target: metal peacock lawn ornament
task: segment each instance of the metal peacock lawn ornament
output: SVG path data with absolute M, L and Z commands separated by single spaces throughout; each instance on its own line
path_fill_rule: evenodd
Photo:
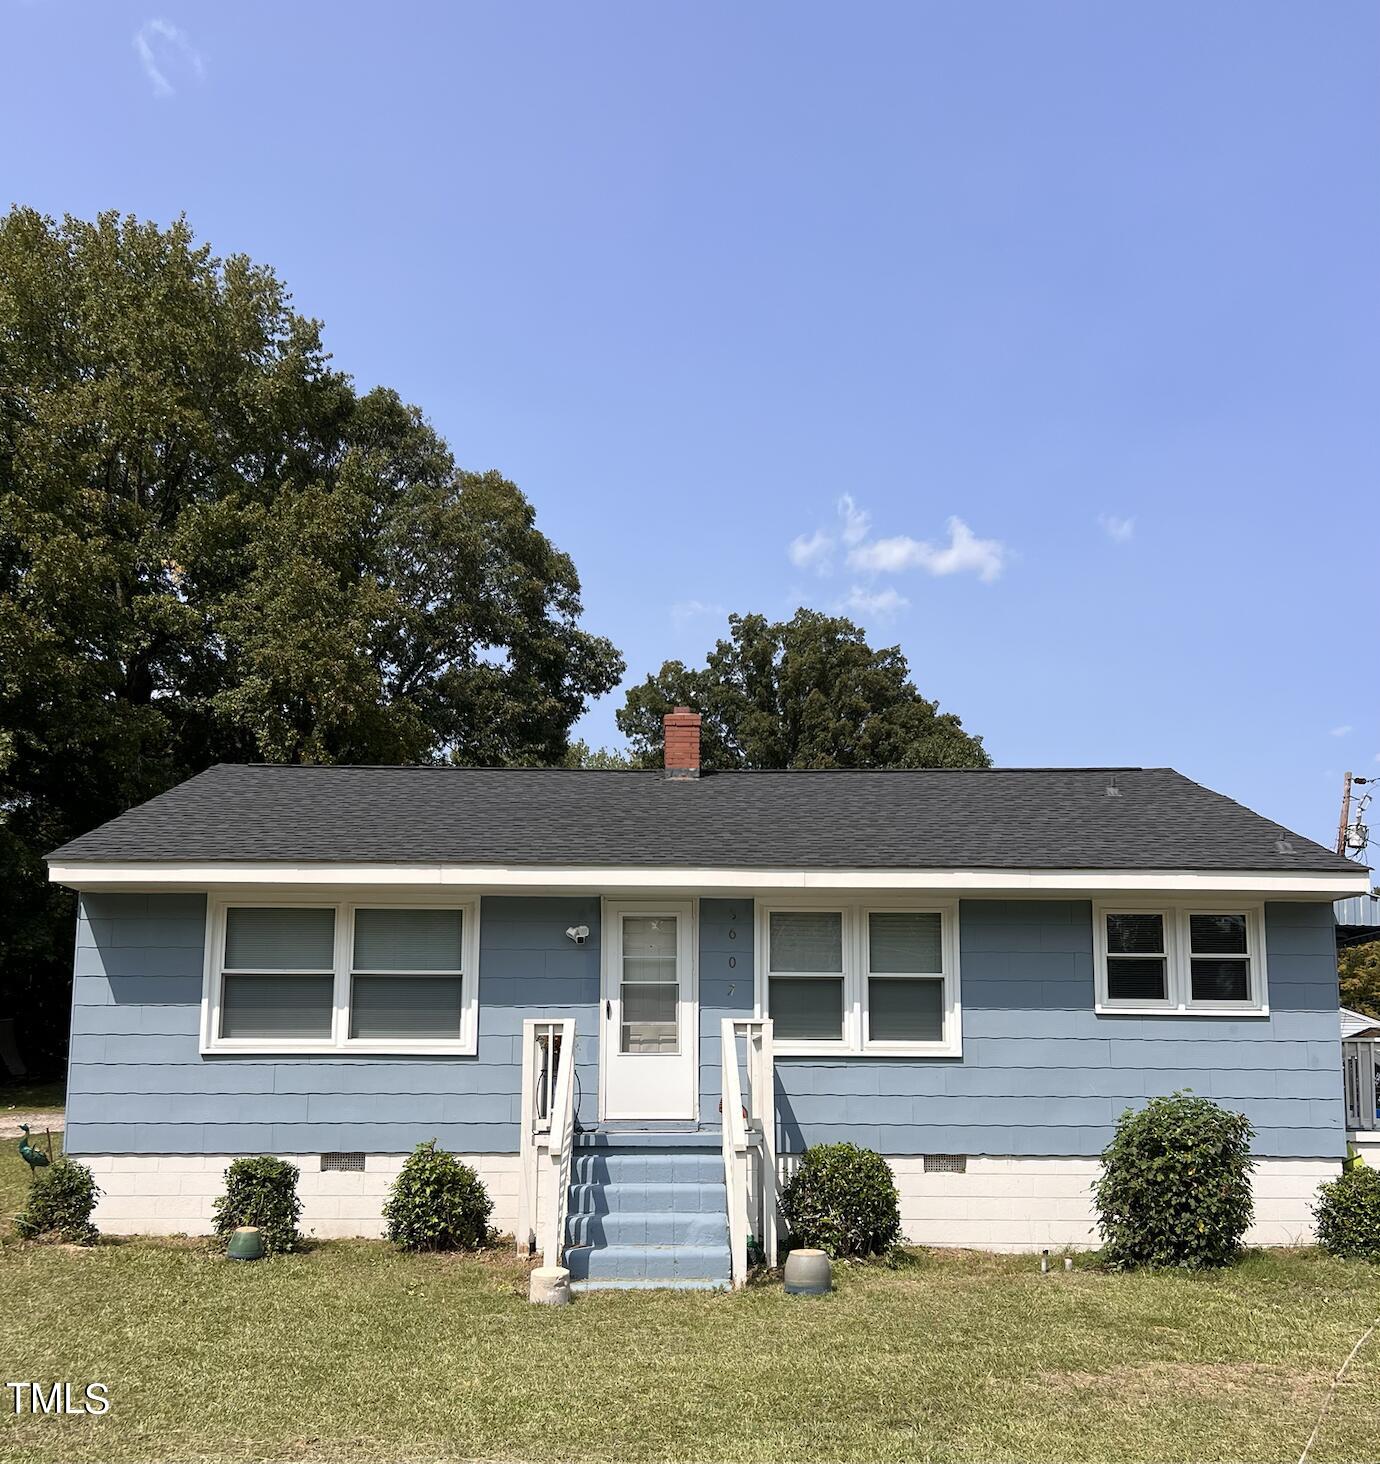
M 45 1153 L 33 1145 L 29 1140 L 30 1129 L 27 1124 L 21 1124 L 22 1137 L 19 1144 L 19 1153 L 32 1170 L 48 1166 L 51 1162 L 51 1133 L 47 1133 L 49 1153 Z

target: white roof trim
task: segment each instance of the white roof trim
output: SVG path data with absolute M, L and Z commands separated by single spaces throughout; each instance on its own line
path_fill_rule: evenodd
M 1234 893 L 1281 898 L 1334 898 L 1369 890 L 1369 872 L 1210 871 L 982 869 L 849 870 L 608 866 L 488 866 L 444 864 L 229 862 L 220 863 L 88 861 L 50 864 L 50 881 L 78 889 L 98 890 L 247 888 L 256 886 L 329 887 L 378 886 L 423 889 L 462 887 L 473 890 L 550 889 L 602 892 L 670 889 L 704 891 L 918 890 L 964 894 L 1073 894 L 1103 892 L 1190 894 Z

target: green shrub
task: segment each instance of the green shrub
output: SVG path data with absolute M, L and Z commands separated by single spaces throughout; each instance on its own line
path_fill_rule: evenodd
M 1235 1258 L 1253 1213 L 1250 1144 L 1254 1131 L 1245 1117 L 1188 1092 L 1152 1099 L 1143 1110 L 1123 1112 L 1112 1141 L 1102 1154 L 1103 1173 L 1094 1187 L 1094 1202 L 1106 1246 L 1103 1258 L 1115 1268 L 1156 1267 L 1203 1268 L 1227 1264 Z
M 402 1248 L 419 1251 L 478 1249 L 490 1239 L 489 1219 L 494 1205 L 476 1172 L 449 1153 L 436 1148 L 435 1139 L 417 1146 L 401 1168 L 383 1208 L 388 1238 Z
M 781 1208 L 789 1227 L 793 1246 L 822 1249 L 834 1258 L 888 1253 L 900 1236 L 899 1201 L 892 1173 L 884 1158 L 873 1151 L 848 1143 L 811 1146 L 782 1193 Z
M 1329 1253 L 1340 1257 L 1380 1262 L 1380 1171 L 1360 1165 L 1351 1168 L 1337 1179 L 1320 1185 L 1313 1208 L 1319 1242 Z
M 26 1206 L 15 1219 L 15 1229 L 24 1238 L 51 1237 L 63 1242 L 88 1245 L 95 1243 L 99 1233 L 90 1218 L 101 1191 L 88 1167 L 62 1155 L 48 1166 L 34 1171 Z
M 296 1191 L 299 1171 L 295 1165 L 271 1155 L 234 1159 L 225 1172 L 226 1192 L 214 1202 L 214 1229 L 222 1244 L 227 1244 L 231 1231 L 241 1226 L 255 1226 L 261 1230 L 266 1255 L 291 1252 L 300 1248 L 302 1241 L 297 1226 L 301 1211 L 301 1203 Z

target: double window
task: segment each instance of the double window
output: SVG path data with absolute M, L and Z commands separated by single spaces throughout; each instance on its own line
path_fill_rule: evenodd
M 1179 1012 L 1197 1014 L 1263 1014 L 1268 1011 L 1264 958 L 1263 912 L 1260 906 L 1169 907 L 1133 907 L 1102 903 L 1094 908 L 1097 1007 L 1099 1011 Z
M 475 1052 L 477 1037 L 477 913 L 475 905 L 436 906 L 352 903 L 226 903 L 213 908 L 203 1045 L 206 1050 L 312 1051 L 324 1050 Z
M 926 1055 L 957 1055 L 961 1048 L 954 907 L 886 907 L 852 904 L 831 907 L 767 906 L 759 914 L 759 969 L 765 973 L 759 996 L 763 1012 L 773 1019 L 776 1050 L 788 1052 L 840 1051 Z

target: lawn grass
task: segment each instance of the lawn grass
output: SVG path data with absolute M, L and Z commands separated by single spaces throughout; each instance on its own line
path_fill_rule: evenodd
M 301 1255 L 241 1266 L 223 1260 L 200 1242 L 135 1241 L 87 1250 L 0 1245 L 0 1364 L 7 1379 L 109 1383 L 112 1408 L 103 1418 L 0 1415 L 0 1458 L 30 1464 L 181 1460 L 914 1460 L 1295 1460 L 1345 1353 L 1380 1311 L 1380 1271 L 1310 1253 L 1257 1253 L 1233 1269 L 1204 1276 L 1107 1274 L 1085 1266 L 1041 1278 L 1034 1258 L 927 1253 L 905 1268 L 841 1267 L 833 1296 L 789 1299 L 773 1284 L 735 1294 L 601 1293 L 554 1312 L 525 1303 L 525 1268 L 504 1255 L 406 1257 L 377 1242 L 329 1242 Z M 1312 1457 L 1321 1462 L 1380 1458 L 1380 1338 L 1362 1352 L 1333 1403 Z
M 33 1112 L 37 1111 L 60 1112 L 65 1104 L 65 1079 L 59 1078 L 43 1082 L 15 1081 L 0 1083 L 0 1121 L 7 1112 Z

